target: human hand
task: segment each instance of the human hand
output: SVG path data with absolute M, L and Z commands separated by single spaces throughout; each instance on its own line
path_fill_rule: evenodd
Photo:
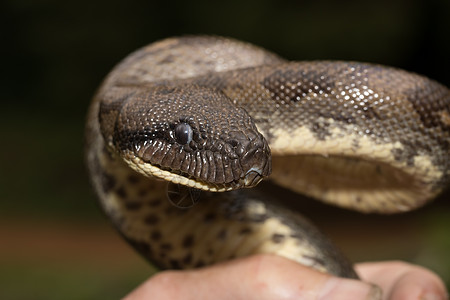
M 166 271 L 157 274 L 142 284 L 123 300 L 155 299 L 159 300 L 194 299 L 218 299 L 222 300 L 231 299 L 261 300 L 270 299 L 327 299 L 331 300 L 340 299 L 367 299 L 404 300 L 408 299 L 427 300 L 443 300 L 448 298 L 444 285 L 437 275 L 426 269 L 421 267 L 401 262 L 362 263 L 355 266 L 357 272 L 365 282 L 339 278 L 316 271 L 284 258 L 271 255 L 255 255 L 226 262 L 200 269 L 185 271 Z

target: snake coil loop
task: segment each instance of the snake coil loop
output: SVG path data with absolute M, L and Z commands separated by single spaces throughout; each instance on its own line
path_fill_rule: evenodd
M 195 36 L 168 39 L 151 44 L 133 53 L 116 66 L 103 83 L 90 106 L 86 130 L 86 158 L 92 183 L 103 209 L 123 236 L 144 256 L 161 268 L 193 268 L 237 257 L 260 253 L 273 253 L 322 271 L 345 277 L 356 277 L 351 264 L 328 239 L 297 213 L 281 207 L 275 199 L 257 189 L 240 189 L 254 187 L 265 177 L 284 187 L 332 204 L 364 212 L 395 213 L 415 209 L 427 203 L 447 186 L 450 178 L 450 93 L 448 88 L 423 76 L 388 67 L 363 63 L 334 61 L 290 62 L 253 45 L 226 38 Z

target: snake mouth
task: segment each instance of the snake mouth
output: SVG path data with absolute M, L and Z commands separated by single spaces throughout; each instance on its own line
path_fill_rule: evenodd
M 175 170 L 169 167 L 165 167 L 157 164 L 151 164 L 135 156 L 125 159 L 125 162 L 136 171 L 149 177 L 155 177 L 176 184 L 182 185 L 200 190 L 214 192 L 221 192 L 234 190 L 242 188 L 250 188 L 256 185 L 271 172 L 271 161 L 270 159 L 259 166 L 250 168 L 244 175 L 232 180 L 228 182 L 209 182 L 196 177 L 180 170 Z
M 250 188 L 256 186 L 264 177 L 262 170 L 256 169 L 252 169 L 247 172 L 244 176 L 226 183 L 214 183 L 208 182 L 181 171 L 177 170 L 173 170 L 169 168 L 165 168 L 161 166 L 157 166 L 161 171 L 165 171 L 170 172 L 173 176 L 161 178 L 176 184 L 182 185 L 206 191 L 217 192 L 229 191 L 238 189 L 243 188 Z
M 256 135 L 251 139 L 246 137 L 236 142 L 232 141 L 224 146 L 221 152 L 213 152 L 209 149 L 197 151 L 185 151 L 184 147 L 177 147 L 173 146 L 167 147 L 151 147 L 151 144 L 143 145 L 132 150 L 127 150 L 122 157 L 128 165 L 140 173 L 152 177 L 156 177 L 177 184 L 205 191 L 220 192 L 253 187 L 271 173 L 271 153 L 267 143 L 263 137 Z M 237 133 L 233 135 L 236 140 Z

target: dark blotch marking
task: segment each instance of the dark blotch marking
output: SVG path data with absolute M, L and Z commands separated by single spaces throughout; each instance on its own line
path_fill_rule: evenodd
M 114 187 L 116 183 L 116 181 L 114 177 L 104 172 L 101 175 L 101 184 L 103 192 L 107 193 L 111 191 Z
M 182 263 L 185 265 L 188 265 L 192 263 L 192 255 L 191 253 L 187 253 L 187 255 L 182 259 Z
M 193 246 L 194 242 L 194 236 L 192 235 L 188 235 L 183 239 L 182 243 L 182 247 L 185 248 L 189 248 Z
M 134 174 L 130 174 L 127 178 L 127 181 L 132 184 L 135 184 L 139 182 L 140 180 L 139 181 L 139 176 L 138 176 Z
M 205 64 L 209 65 L 212 63 L 208 62 L 204 62 L 203 60 L 199 59 L 195 59 L 193 62 L 194 65 L 200 65 Z
M 242 228 L 239 233 L 239 234 L 243 235 L 248 234 L 252 232 L 251 228 L 247 227 L 243 228 Z
M 212 256 L 214 253 L 213 249 L 209 248 L 207 251 L 207 255 Z
M 159 217 L 157 215 L 153 214 L 150 214 L 145 217 L 144 222 L 148 225 L 154 225 L 158 223 L 159 221 Z
M 331 131 L 330 133 L 329 128 L 330 124 L 327 122 L 313 122 L 310 127 L 310 129 L 311 131 L 318 140 L 325 140 L 326 138 L 331 136 Z
M 323 72 L 321 73 L 315 70 L 295 67 L 293 68 L 282 68 L 275 71 L 264 79 L 262 83 L 273 95 L 273 99 L 277 101 L 277 96 L 280 100 L 284 100 L 288 99 L 293 102 L 297 102 L 303 99 L 305 94 L 306 95 L 310 94 L 310 89 L 316 93 L 320 90 L 324 91 L 335 88 L 335 84 L 333 80 L 328 80 L 329 76 Z M 286 89 L 282 90 L 280 85 L 289 86 L 295 86 L 295 90 L 286 94 Z M 297 85 L 298 81 L 302 84 Z M 317 85 L 318 90 L 314 89 Z
M 415 111 L 418 114 L 423 125 L 428 128 L 437 127 L 448 129 L 449 125 L 443 122 L 441 118 L 437 116 L 439 112 L 444 111 L 448 112 L 450 109 L 450 94 L 447 88 L 433 81 L 429 81 L 421 84 L 419 88 L 417 84 L 415 89 L 411 89 L 406 93 L 408 101 L 412 104 Z M 424 105 L 425 102 L 428 105 Z
M 140 209 L 142 207 L 142 203 L 141 202 L 137 202 L 133 201 L 134 202 L 126 202 L 125 204 L 125 208 L 128 210 L 134 211 Z
M 150 233 L 150 238 L 154 241 L 159 241 L 161 239 L 162 235 L 159 231 L 155 230 Z
M 181 269 L 181 265 L 180 265 L 179 261 L 175 260 L 176 259 L 171 259 L 169 262 L 172 268 L 175 269 Z
M 160 245 L 160 249 L 166 251 L 171 251 L 173 248 L 171 244 L 167 243 L 164 243 Z
M 407 165 L 411 167 L 414 166 L 414 158 L 417 154 L 417 150 L 402 142 L 402 144 L 404 148 L 403 149 L 395 148 L 391 150 L 391 152 L 397 162 L 406 162 Z
M 140 189 L 138 192 L 138 196 L 140 197 L 144 197 L 148 195 L 149 191 L 148 189 Z
M 210 223 L 216 218 L 216 214 L 214 213 L 209 213 L 205 215 L 203 221 L 206 223 Z
M 207 265 L 201 260 L 199 261 L 195 264 L 195 268 L 205 267 L 203 266 Z
M 222 229 L 222 230 L 218 232 L 217 237 L 218 239 L 222 240 L 226 239 L 227 235 L 227 231 L 224 229 Z
M 148 206 L 152 207 L 156 207 L 160 205 L 161 205 L 162 201 L 158 199 L 154 200 L 148 202 Z
M 277 243 L 282 243 L 285 239 L 285 235 L 277 233 L 273 234 L 271 238 L 274 243 L 279 244 Z
M 127 198 L 127 194 L 125 188 L 122 186 L 120 186 L 116 191 L 116 193 L 119 197 L 123 199 Z

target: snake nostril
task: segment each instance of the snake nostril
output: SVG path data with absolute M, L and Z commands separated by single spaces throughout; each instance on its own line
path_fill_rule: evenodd
M 233 148 L 236 148 L 239 144 L 239 142 L 238 141 L 233 139 L 234 140 L 230 140 L 229 143 Z
M 226 140 L 226 144 L 230 146 L 233 150 L 233 152 L 239 156 L 243 155 L 247 149 L 251 141 L 247 136 L 247 135 L 240 131 L 233 131 L 228 133 L 228 139 Z

